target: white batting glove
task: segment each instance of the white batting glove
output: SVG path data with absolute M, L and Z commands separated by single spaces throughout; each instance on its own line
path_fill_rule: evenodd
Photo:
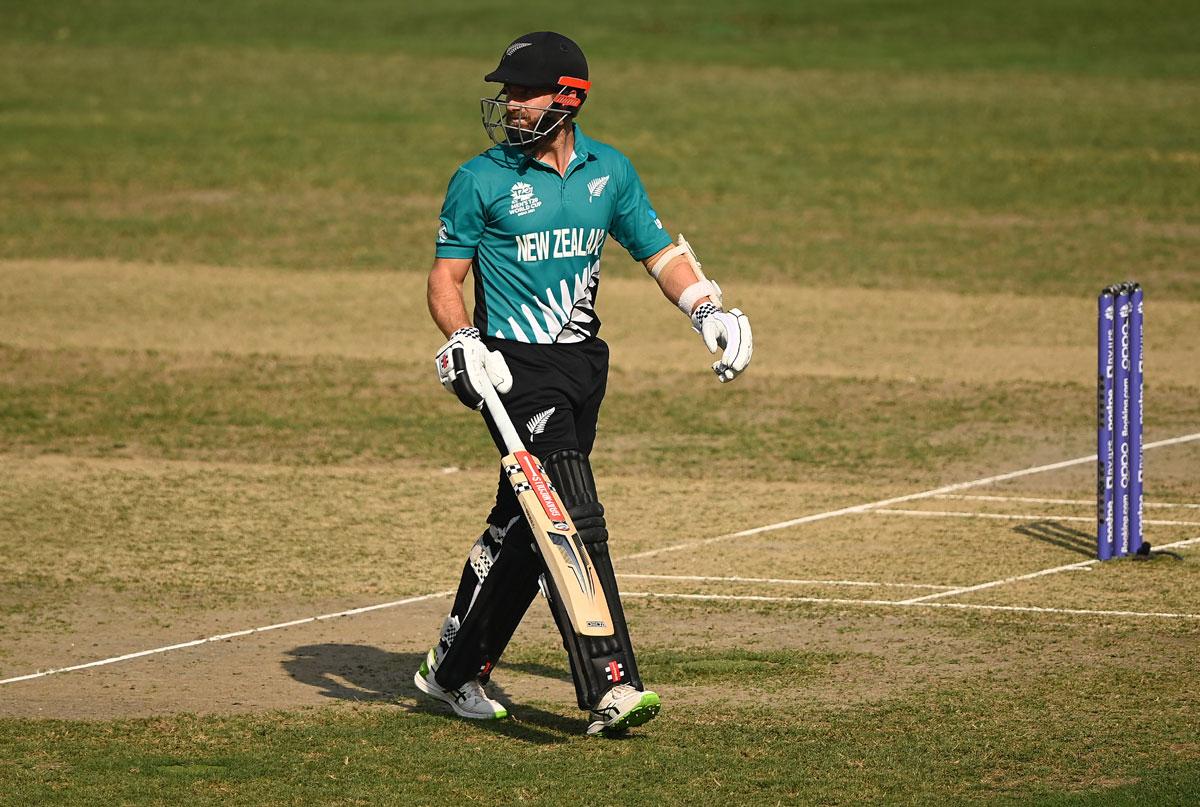
M 721 383 L 733 381 L 748 365 L 753 353 L 753 337 L 748 317 L 736 307 L 726 313 L 713 303 L 707 302 L 698 306 L 691 316 L 694 329 L 701 335 L 710 353 L 714 353 L 720 348 L 724 349 L 721 358 L 711 366 Z
M 512 387 L 512 375 L 502 354 L 496 351 L 489 351 L 481 340 L 479 330 L 473 327 L 457 329 L 435 355 L 435 362 L 439 379 L 445 389 L 455 394 L 462 403 L 469 408 L 479 410 L 484 405 L 481 391 L 486 383 L 493 386 L 501 393 L 507 393 Z

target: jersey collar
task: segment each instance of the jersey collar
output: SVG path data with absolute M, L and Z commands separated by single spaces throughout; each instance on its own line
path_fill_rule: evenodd
M 588 161 L 596 158 L 591 139 L 585 136 L 579 124 L 573 124 L 574 130 L 574 154 L 564 175 L 568 175 Z M 520 164 L 525 167 L 534 167 L 553 172 L 554 170 L 523 150 L 507 146 L 519 155 Z
M 593 158 L 594 156 L 590 138 L 586 137 L 578 124 L 574 124 L 574 146 L 575 158 L 582 162 Z

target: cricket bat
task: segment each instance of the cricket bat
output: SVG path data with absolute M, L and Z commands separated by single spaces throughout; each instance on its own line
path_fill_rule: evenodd
M 572 521 L 539 460 L 527 451 L 494 388 L 488 383 L 481 392 L 488 411 L 500 432 L 508 453 L 501 460 L 501 468 L 512 487 L 531 529 L 548 574 L 553 591 L 567 611 L 573 630 L 582 636 L 611 636 L 614 632 L 608 604 L 589 557 Z

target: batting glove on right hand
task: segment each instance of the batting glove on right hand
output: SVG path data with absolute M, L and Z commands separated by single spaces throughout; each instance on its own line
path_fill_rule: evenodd
M 701 303 L 692 314 L 693 327 L 702 337 L 710 353 L 714 353 L 720 348 L 724 349 L 721 358 L 711 366 L 721 383 L 732 381 L 749 365 L 753 350 L 753 337 L 748 317 L 736 307 L 726 313 L 712 302 Z
M 469 408 L 479 410 L 483 405 L 482 390 L 485 384 L 493 386 L 501 393 L 507 393 L 512 387 L 512 375 L 502 354 L 497 351 L 489 351 L 481 340 L 480 331 L 475 327 L 457 329 L 436 354 L 435 361 L 439 379 L 445 389 L 455 394 L 462 403 Z

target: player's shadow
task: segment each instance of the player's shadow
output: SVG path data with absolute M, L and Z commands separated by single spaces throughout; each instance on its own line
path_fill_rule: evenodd
M 394 703 L 407 711 L 445 716 L 457 720 L 448 706 L 433 699 L 418 690 L 413 682 L 413 675 L 424 659 L 424 653 L 396 653 L 367 645 L 324 643 L 296 647 L 288 651 L 282 666 L 295 680 L 316 688 L 322 696 L 346 701 Z M 476 725 L 515 738 L 538 744 L 560 743 L 579 733 L 583 724 L 582 719 L 572 719 L 525 704 L 514 704 L 501 685 L 493 681 L 488 687 L 490 695 L 505 705 L 511 716 L 509 720 L 489 721 L 471 721 Z M 514 664 L 511 669 L 528 674 L 562 678 L 564 673 L 544 665 Z
M 1014 527 L 1013 531 L 1051 545 L 1079 554 L 1091 557 L 1096 553 L 1096 537 L 1090 533 L 1066 526 L 1052 519 L 1031 522 Z

